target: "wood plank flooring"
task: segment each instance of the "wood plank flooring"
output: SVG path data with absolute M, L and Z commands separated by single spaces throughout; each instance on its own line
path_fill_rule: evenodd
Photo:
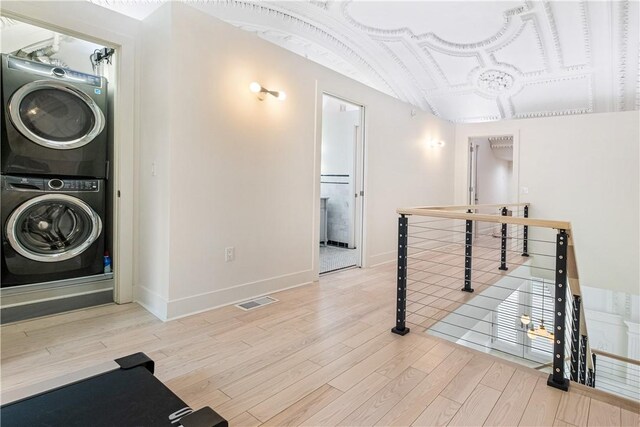
M 158 320 L 136 304 L 111 305 L 7 325 L 1 328 L 2 392 L 7 391 L 76 371 L 135 352 L 143 351 L 156 361 L 156 375 L 187 403 L 195 407 L 211 405 L 234 426 L 356 426 L 505 425 L 638 426 L 638 410 L 605 402 L 578 390 L 566 393 L 547 387 L 545 374 L 421 333 L 417 327 L 404 337 L 390 333 L 395 305 L 395 266 L 391 264 L 366 270 L 355 269 L 324 276 L 319 283 L 273 294 L 281 301 L 252 311 L 227 307 L 164 323 Z
M 408 237 L 407 284 L 407 312 L 406 321 L 410 327 L 428 328 L 476 297 L 488 288 L 511 274 L 516 269 L 531 258 L 521 256 L 522 250 L 517 247 L 522 243 L 518 240 L 510 241 L 506 254 L 506 260 L 509 270 L 505 271 L 498 270 L 500 257 L 501 240 L 483 234 L 475 238 L 472 260 L 473 267 L 471 276 L 474 293 L 460 292 L 461 284 L 460 278 L 464 276 L 465 247 L 462 243 L 450 244 L 440 240 L 429 241 L 424 233 L 443 233 L 439 230 L 418 232 L 410 230 Z M 440 246 L 430 248 L 432 242 Z

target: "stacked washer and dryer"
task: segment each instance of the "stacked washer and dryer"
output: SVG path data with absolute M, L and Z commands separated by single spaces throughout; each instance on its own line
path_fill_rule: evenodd
M 48 282 L 94 275 L 103 272 L 103 257 L 105 250 L 106 180 L 108 172 L 107 151 L 107 82 L 105 78 L 2 54 L 1 81 L 2 119 L 1 150 L 1 213 L 2 235 L 1 262 L 1 284 L 3 288 L 28 284 Z

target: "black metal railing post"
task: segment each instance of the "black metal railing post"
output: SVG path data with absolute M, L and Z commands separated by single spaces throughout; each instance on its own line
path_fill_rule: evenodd
M 406 318 L 407 277 L 407 255 L 408 233 L 408 218 L 404 215 L 400 215 L 398 222 L 398 249 L 397 272 L 397 297 L 396 326 L 391 331 L 396 334 L 405 336 L 411 329 L 405 326 Z
M 474 290 L 471 286 L 472 266 L 472 256 L 473 234 L 473 220 L 466 220 L 465 243 L 465 261 L 464 286 L 461 290 L 465 292 L 474 292 Z M 473 213 L 470 209 L 466 213 Z
M 580 363 L 579 378 L 578 382 L 582 384 L 586 384 L 586 374 L 587 370 L 586 365 L 586 357 L 587 341 L 588 339 L 586 335 L 581 335 L 581 342 L 580 359 Z
M 581 297 L 577 295 L 573 295 L 572 313 L 573 311 L 572 320 L 571 345 L 571 381 L 578 382 L 579 366 L 580 345 L 579 341 L 580 333 L 580 317 Z
M 596 382 L 596 354 L 592 352 L 592 369 L 589 369 L 589 384 L 590 386 L 595 388 Z
M 528 257 L 529 256 L 528 249 L 528 225 L 524 225 L 523 230 L 523 251 L 522 256 Z M 524 210 L 524 218 L 528 218 L 529 214 L 529 209 L 528 205 L 525 205 Z
M 508 270 L 506 263 L 506 256 L 507 234 L 507 224 L 503 223 L 501 226 L 501 246 L 500 265 L 498 269 L 504 271 Z M 508 211 L 506 207 L 503 207 L 501 211 L 501 216 L 507 216 Z
M 550 375 L 547 382 L 548 385 L 568 392 L 569 380 L 565 378 L 564 370 L 565 362 L 565 319 L 567 287 L 567 277 L 566 264 L 568 241 L 568 237 L 565 230 L 560 229 L 557 235 L 556 242 L 555 294 L 554 315 L 554 337 L 553 360 L 553 371 Z

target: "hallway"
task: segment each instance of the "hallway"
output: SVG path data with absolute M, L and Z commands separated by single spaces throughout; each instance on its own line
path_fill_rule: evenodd
M 194 408 L 209 404 L 235 426 L 332 425 L 614 425 L 638 426 L 639 415 L 619 400 L 574 384 L 568 393 L 547 387 L 545 374 L 419 332 L 417 328 L 405 337 L 389 333 L 393 322 L 395 265 L 388 264 L 372 269 L 354 269 L 323 276 L 320 283 L 272 294 L 280 301 L 248 312 L 230 306 L 163 323 L 136 304 L 112 305 L 2 326 L 2 392 L 55 377 L 138 351 L 146 352 L 156 363 L 156 376 Z

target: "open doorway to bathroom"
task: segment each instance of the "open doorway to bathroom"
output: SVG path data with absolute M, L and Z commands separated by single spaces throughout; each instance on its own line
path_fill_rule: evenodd
M 363 175 L 364 155 L 363 129 L 364 111 L 363 106 L 323 93 L 321 166 L 321 186 L 320 257 L 320 274 L 351 267 L 360 267 L 362 255 Z

